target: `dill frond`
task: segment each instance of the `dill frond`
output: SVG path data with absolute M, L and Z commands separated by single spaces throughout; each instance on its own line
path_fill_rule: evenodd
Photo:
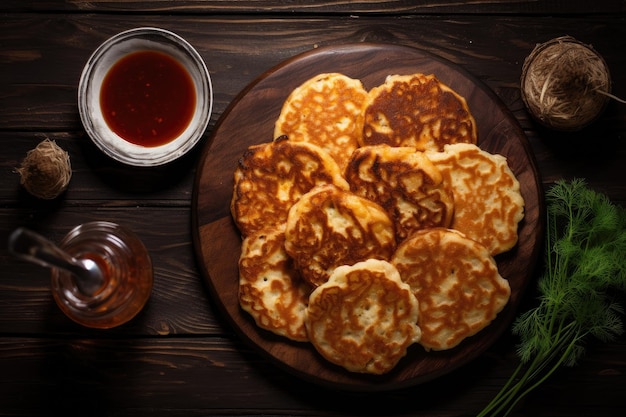
M 507 416 L 520 399 L 536 388 L 561 366 L 575 366 L 584 355 L 588 338 L 593 337 L 602 342 L 609 342 L 625 332 L 622 320 L 624 309 L 614 298 L 616 291 L 626 290 L 626 209 L 613 204 L 608 197 L 589 188 L 583 179 L 575 179 L 569 182 L 559 180 L 546 193 L 547 212 L 545 270 L 537 284 L 539 294 L 537 306 L 519 315 L 514 322 L 512 332 L 521 339 L 516 350 L 521 363 L 515 373 L 494 399 L 482 410 L 479 416 Z

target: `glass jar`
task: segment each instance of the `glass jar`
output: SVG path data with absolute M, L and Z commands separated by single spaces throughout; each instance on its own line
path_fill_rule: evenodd
M 68 272 L 54 268 L 52 272 L 52 292 L 58 307 L 72 320 L 86 327 L 105 329 L 121 325 L 129 321 L 141 311 L 149 298 L 153 283 L 153 273 L 151 260 L 147 250 L 141 241 L 133 232 L 114 223 L 99 221 L 79 225 L 70 231 L 58 245 L 75 259 L 89 259 L 96 263 L 102 271 L 104 280 L 100 288 L 92 295 L 83 294 L 76 285 L 73 276 Z

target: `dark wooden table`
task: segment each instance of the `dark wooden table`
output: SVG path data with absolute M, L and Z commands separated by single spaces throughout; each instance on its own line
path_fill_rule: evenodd
M 0 415 L 33 416 L 74 414 L 99 416 L 176 415 L 291 415 L 474 416 L 495 394 L 516 366 L 515 337 L 507 333 L 476 360 L 434 381 L 405 389 L 370 394 L 332 390 L 301 380 L 272 363 L 239 338 L 213 304 L 199 268 L 192 239 L 192 194 L 197 164 L 218 119 L 237 94 L 260 75 L 286 59 L 317 47 L 359 42 L 383 42 L 420 48 L 461 66 L 492 89 L 519 121 L 532 147 L 544 186 L 560 178 L 580 177 L 618 203 L 626 205 L 626 105 L 611 101 L 600 121 L 578 134 L 559 134 L 541 128 L 530 119 L 520 98 L 519 84 L 522 62 L 536 44 L 567 34 L 596 47 L 611 68 L 614 95 L 626 98 L 626 1 L 488 1 L 467 3 L 438 1 L 334 2 L 290 1 L 39 1 L 3 0 L 0 13 Z M 84 134 L 77 108 L 77 84 L 84 64 L 98 44 L 122 30 L 140 26 L 156 26 L 171 30 L 186 38 L 202 55 L 210 71 L 215 91 L 214 111 L 203 142 L 174 166 L 151 170 L 127 169 L 104 156 Z M 63 316 L 51 297 L 49 270 L 14 259 L 6 250 L 7 235 L 17 226 L 27 226 L 58 242 L 74 225 L 95 220 L 113 221 L 132 228 L 147 245 L 154 262 L 155 283 L 151 299 L 138 318 L 118 328 L 104 331 L 84 329 Z M 577 366 L 559 371 L 517 407 L 514 416 L 618 416 L 626 409 L 626 337 L 609 344 L 589 344 L 587 357 Z M 70 154 L 74 174 L 67 193 L 52 201 L 38 200 L 21 188 L 15 169 L 26 153 L 45 137 L 54 140 Z M 531 290 L 521 308 L 535 296 Z

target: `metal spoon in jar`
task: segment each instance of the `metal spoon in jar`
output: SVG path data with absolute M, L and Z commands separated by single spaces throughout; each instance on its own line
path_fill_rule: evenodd
M 10 236 L 8 242 L 8 248 L 11 253 L 24 260 L 46 267 L 55 267 L 67 271 L 75 277 L 75 283 L 79 291 L 86 295 L 93 295 L 103 284 L 104 280 L 102 272 L 95 262 L 89 259 L 77 259 L 71 256 L 53 243 L 42 236 L 30 230 L 23 228 L 17 228 Z

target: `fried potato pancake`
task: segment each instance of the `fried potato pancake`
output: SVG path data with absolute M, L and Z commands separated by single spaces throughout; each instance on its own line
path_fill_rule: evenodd
M 304 279 L 315 287 L 325 282 L 336 267 L 343 265 L 351 265 L 370 258 L 389 259 L 396 248 L 394 227 L 386 212 L 378 204 L 332 185 L 321 185 L 302 196 L 289 210 L 285 234 L 285 249 L 294 260 Z
M 241 253 L 239 261 L 239 300 L 241 308 L 252 316 L 259 327 L 296 341 L 308 341 L 304 320 L 309 297 L 312 287 L 302 280 L 290 257 L 286 253 L 284 249 L 284 228 L 278 227 L 258 232 L 247 237 L 243 240 Z
M 494 255 L 507 251 L 516 245 L 518 238 L 518 224 L 524 217 L 524 201 L 520 191 L 520 184 L 508 165 L 504 156 L 483 151 L 478 146 L 469 144 L 453 144 L 445 147 L 443 152 L 426 152 L 426 156 L 432 161 L 442 174 L 445 182 L 454 196 L 455 209 L 451 227 L 482 244 Z
M 235 169 L 230 211 L 243 239 L 239 261 L 239 304 L 261 328 L 296 342 L 310 342 L 323 358 L 351 372 L 380 375 L 390 372 L 406 354 L 411 344 L 420 344 L 426 351 L 450 350 L 488 326 L 507 305 L 511 292 L 508 281 L 500 275 L 494 256 L 514 247 L 518 239 L 518 227 L 524 216 L 524 203 L 519 183 L 504 157 L 481 150 L 477 145 L 477 126 L 465 98 L 431 74 L 389 75 L 383 83 L 367 92 L 360 81 L 339 73 L 324 73 L 308 79 L 289 94 L 274 125 L 274 141 L 248 147 Z
M 343 74 L 337 73 L 325 73 L 316 76 L 308 80 L 293 90 L 284 103 L 279 116 L 275 124 L 274 137 L 285 135 L 292 141 L 303 141 L 312 143 L 321 147 L 330 153 L 343 171 L 351 154 L 358 146 L 358 136 L 356 130 L 356 120 L 367 94 L 360 80 L 351 78 Z
M 361 134 L 359 141 L 361 146 L 367 145 L 386 144 L 393 146 L 411 146 L 421 150 L 442 150 L 445 144 L 456 143 L 477 143 L 477 132 L 476 123 L 464 98 L 434 76 L 418 73 L 410 75 L 389 75 L 384 83 L 370 90 L 362 111 L 357 121 L 357 129 Z
M 394 368 L 401 358 L 406 355 L 408 347 L 420 339 L 421 331 L 417 325 L 418 317 L 418 303 L 408 284 L 402 282 L 398 271 L 387 261 L 370 259 L 351 266 L 342 266 L 335 269 L 327 282 L 315 289 L 310 297 L 305 324 L 311 342 L 319 353 L 331 362 L 341 366 L 352 372 L 376 374 L 383 374 Z
M 231 203 L 231 213 L 236 224 L 244 237 L 258 231 L 266 227 L 280 225 L 286 222 L 289 209 L 303 195 L 317 185 L 330 183 L 342 189 L 350 189 L 335 161 L 326 151 L 315 145 L 304 142 L 294 142 L 283 137 L 271 142 L 250 146 L 240 160 L 234 174 L 234 188 Z
M 386 211 L 394 223 L 398 242 L 403 240 L 416 230 L 433 227 L 447 227 L 451 224 L 454 207 L 452 195 L 444 185 L 442 175 L 432 162 L 421 152 L 412 147 L 393 147 L 385 145 L 359 147 L 353 154 L 345 174 L 352 192 L 380 204 Z
M 419 315 L 417 323 L 422 331 L 422 336 L 419 342 L 426 350 L 444 350 L 453 348 L 466 338 L 475 334 L 487 326 L 507 304 L 510 296 L 510 287 L 507 281 L 499 274 L 496 263 L 485 247 L 477 242 L 452 229 L 434 228 L 419 231 L 400 244 L 390 263 L 396 267 L 405 283 L 409 284 L 419 303 Z

